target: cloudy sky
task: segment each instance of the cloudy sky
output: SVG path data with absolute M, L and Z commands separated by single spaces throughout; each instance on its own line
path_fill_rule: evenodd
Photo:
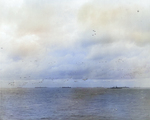
M 74 86 L 112 86 L 116 85 L 125 86 L 144 86 L 149 87 L 150 83 L 148 79 L 150 78 L 150 31 L 150 13 L 149 15 L 150 7 L 150 1 L 148 0 L 90 0 L 21 0 L 0 0 L 0 79 L 2 84 L 1 86 L 36 86 L 40 85 L 43 86 L 67 86 L 65 85 Z

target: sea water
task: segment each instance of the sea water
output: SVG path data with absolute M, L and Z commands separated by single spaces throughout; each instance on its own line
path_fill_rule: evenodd
M 1 89 L 0 94 L 0 120 L 150 120 L 150 89 L 112 89 L 90 88 L 15 88 L 11 89 Z

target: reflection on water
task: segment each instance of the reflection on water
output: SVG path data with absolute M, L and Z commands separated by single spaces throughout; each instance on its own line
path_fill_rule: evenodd
M 121 120 L 119 119 L 128 120 L 146 120 L 150 119 L 150 93 L 149 95 L 150 89 L 123 89 L 115 90 L 111 89 L 93 88 L 45 88 L 31 89 L 20 88 L 16 89 L 1 89 L 0 106 L 0 120 L 57 120 L 113 120 Z
M 82 100 L 86 99 L 98 96 L 105 93 L 106 91 L 106 89 L 100 88 L 79 88 L 77 89 L 73 89 L 72 92 L 72 97 L 75 99 L 84 99 Z

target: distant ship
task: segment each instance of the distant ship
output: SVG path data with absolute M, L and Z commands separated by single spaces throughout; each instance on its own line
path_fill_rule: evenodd
M 48 88 L 46 87 L 34 87 L 37 88 Z
M 130 87 L 116 87 L 118 86 L 109 88 L 110 89 L 119 89 L 128 88 Z
M 122 87 L 112 87 L 109 89 L 122 89 Z
M 61 87 L 64 88 L 72 88 L 70 87 Z

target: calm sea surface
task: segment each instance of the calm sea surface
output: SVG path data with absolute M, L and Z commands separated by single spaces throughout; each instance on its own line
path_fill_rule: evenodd
M 114 89 L 86 88 L 29 88 L 19 88 L 17 89 L 2 89 L 0 92 L 0 120 L 150 120 L 150 89 Z

